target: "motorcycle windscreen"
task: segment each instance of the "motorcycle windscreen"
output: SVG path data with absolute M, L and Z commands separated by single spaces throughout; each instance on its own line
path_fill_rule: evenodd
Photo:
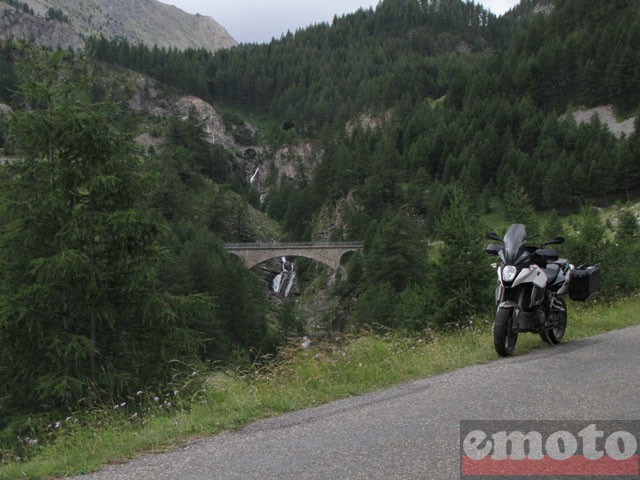
M 503 239 L 504 257 L 505 263 L 513 265 L 517 264 L 521 254 L 525 253 L 523 248 L 526 242 L 526 230 L 524 224 L 512 224 L 507 231 Z

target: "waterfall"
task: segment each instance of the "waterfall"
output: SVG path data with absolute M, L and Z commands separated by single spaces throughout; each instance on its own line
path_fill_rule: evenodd
M 288 297 L 293 286 L 296 277 L 295 268 L 295 264 L 291 262 L 291 270 L 287 270 L 286 263 L 286 257 L 281 257 L 282 264 L 281 269 L 281 273 L 277 275 L 274 279 L 272 283 L 272 290 L 276 293 L 282 293 L 284 297 Z
M 282 282 L 286 272 L 287 274 L 286 265 L 286 257 L 282 257 L 281 260 L 282 260 L 281 273 L 277 275 L 274 279 L 272 283 L 272 288 L 275 293 L 280 293 L 281 288 L 282 286 Z
M 250 184 L 253 184 L 255 180 L 255 179 L 258 174 L 260 170 L 260 167 L 258 166 L 255 172 L 250 179 Z
M 284 296 L 288 297 L 293 286 L 295 278 L 296 278 L 296 274 L 294 270 L 294 265 L 296 264 L 292 264 L 292 270 L 291 270 L 288 283 L 285 289 Z

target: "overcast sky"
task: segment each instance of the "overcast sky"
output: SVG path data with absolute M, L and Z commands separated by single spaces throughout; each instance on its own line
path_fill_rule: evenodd
M 360 8 L 376 7 L 379 0 L 159 0 L 164 3 L 171 4 L 189 13 L 210 16 L 223 26 L 239 43 L 268 42 L 273 38 L 278 38 L 289 30 L 293 33 L 298 29 L 321 22 L 330 22 L 335 15 L 353 12 Z M 518 0 L 476 0 L 494 13 L 500 15 L 518 3 Z

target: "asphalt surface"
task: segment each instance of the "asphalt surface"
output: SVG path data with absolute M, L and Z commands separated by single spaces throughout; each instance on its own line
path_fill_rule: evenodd
M 101 472 L 76 478 L 85 480 L 152 479 L 156 480 L 257 479 L 459 479 L 460 462 L 459 455 L 460 420 L 640 420 L 640 326 L 549 348 L 479 366 L 475 366 L 397 387 L 254 423 L 238 431 L 225 433 L 199 440 L 166 453 L 141 457 L 126 464 L 106 466 Z

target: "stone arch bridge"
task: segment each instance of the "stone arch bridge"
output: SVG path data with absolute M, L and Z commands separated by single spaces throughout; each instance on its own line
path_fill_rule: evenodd
M 309 258 L 325 264 L 334 270 L 338 270 L 342 263 L 342 259 L 347 253 L 354 252 L 361 250 L 363 246 L 362 242 L 315 242 L 311 243 L 245 243 L 225 244 L 225 249 L 229 252 L 241 258 L 244 262 L 247 268 L 251 268 L 270 259 L 275 258 L 293 256 L 297 256 Z

